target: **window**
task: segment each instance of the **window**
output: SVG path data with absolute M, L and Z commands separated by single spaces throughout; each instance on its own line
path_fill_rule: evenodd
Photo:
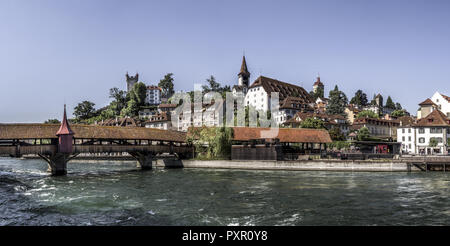
M 430 128 L 430 133 L 442 133 L 442 128 Z
M 425 138 L 421 137 L 423 138 L 419 138 L 419 143 L 425 143 Z
M 425 133 L 425 129 L 423 128 L 419 128 L 418 132 L 420 133 L 418 134 L 424 134 Z
M 411 129 L 409 127 L 408 132 L 409 133 L 411 133 Z
M 411 142 L 411 136 L 409 136 L 408 139 L 409 142 Z
M 438 138 L 435 138 L 438 143 L 442 143 L 443 141 L 444 140 L 440 137 L 436 137 Z
M 405 141 L 405 137 L 403 135 L 402 139 L 403 143 Z
M 405 129 L 402 129 L 402 133 L 405 133 Z

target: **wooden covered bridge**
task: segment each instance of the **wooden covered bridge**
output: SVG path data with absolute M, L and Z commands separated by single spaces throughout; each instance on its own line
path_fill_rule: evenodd
M 8 155 L 14 157 L 19 157 L 23 155 L 33 154 L 37 155 L 46 160 L 49 165 L 49 171 L 54 175 L 65 175 L 67 172 L 67 162 L 81 153 L 122 153 L 127 152 L 137 160 L 141 168 L 146 169 L 152 169 L 152 161 L 156 154 L 165 153 L 175 154 L 182 158 L 193 153 L 192 147 L 186 143 L 186 133 L 175 131 L 144 128 L 80 125 L 69 126 L 64 110 L 64 117 L 61 125 L 55 124 L 0 124 L 0 155 Z

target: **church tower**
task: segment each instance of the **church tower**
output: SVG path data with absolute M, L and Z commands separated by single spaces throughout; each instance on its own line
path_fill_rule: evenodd
M 316 93 L 318 89 L 322 89 L 323 92 L 324 90 L 324 84 L 321 82 L 320 77 L 321 76 L 318 76 L 316 81 L 313 85 L 313 92 Z
M 138 82 L 139 78 L 139 74 L 137 72 L 136 74 L 133 78 L 133 76 L 129 76 L 128 71 L 126 74 L 127 90 L 127 92 L 131 92 L 129 91 L 133 88 L 134 84 L 136 84 Z
M 245 57 L 244 55 L 240 71 L 238 75 L 238 85 L 241 86 L 248 88 L 249 84 L 250 73 L 248 71 L 246 62 Z

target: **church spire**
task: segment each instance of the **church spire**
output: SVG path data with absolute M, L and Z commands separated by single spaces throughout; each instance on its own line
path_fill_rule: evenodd
M 74 134 L 70 127 L 70 126 L 67 119 L 66 110 L 66 105 L 64 105 L 64 112 L 63 119 L 61 123 L 61 125 L 57 133 L 56 134 L 57 136 L 64 135 L 72 135 Z
M 245 78 L 246 78 L 250 77 L 250 73 L 248 71 L 247 65 L 246 63 L 245 56 L 244 54 L 241 67 L 240 72 L 238 75 L 241 76 L 241 75 Z

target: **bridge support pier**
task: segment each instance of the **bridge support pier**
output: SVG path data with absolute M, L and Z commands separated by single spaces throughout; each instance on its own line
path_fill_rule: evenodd
M 152 153 L 146 152 L 132 152 L 134 153 L 129 153 L 138 161 L 137 166 L 143 170 L 150 170 L 152 169 L 153 155 Z
M 48 163 L 48 169 L 47 171 L 51 173 L 52 176 L 57 176 L 66 175 L 67 173 L 67 162 L 71 159 L 70 154 L 62 153 L 57 153 L 48 156 L 38 155 L 42 158 Z

